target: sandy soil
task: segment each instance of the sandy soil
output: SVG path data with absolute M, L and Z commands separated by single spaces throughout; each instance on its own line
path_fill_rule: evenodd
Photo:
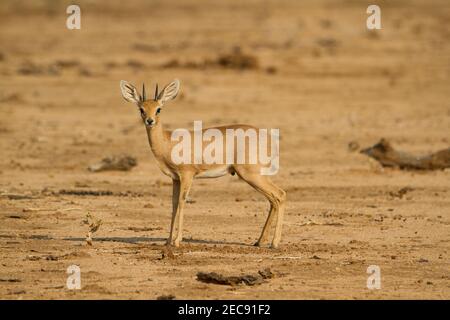
M 450 109 L 450 3 L 446 1 L 381 1 L 383 30 L 370 32 L 365 29 L 367 6 L 359 1 L 210 1 L 201 4 L 197 1 L 77 1 L 82 11 L 82 30 L 69 30 L 65 28 L 66 1 L 10 1 L 0 3 L 0 257 L 0 299 L 89 299 L 96 298 L 151 299 L 171 294 L 178 299 L 307 299 L 338 298 L 349 299 L 450 299 L 450 171 L 412 172 L 381 168 L 373 161 L 347 148 L 352 140 L 365 148 L 385 136 L 399 149 L 421 154 L 449 147 Z M 145 80 L 148 86 L 166 83 L 177 76 L 182 82 L 182 95 L 164 110 L 163 119 L 167 128 L 192 127 L 194 120 L 203 120 L 206 126 L 242 122 L 265 128 L 281 128 L 281 170 L 274 180 L 289 193 L 282 240 L 279 250 L 252 247 L 263 226 L 269 208 L 264 198 L 236 177 L 195 181 L 185 212 L 185 241 L 172 257 L 163 256 L 164 240 L 168 235 L 171 206 L 171 181 L 159 171 L 149 148 L 147 138 L 137 110 L 121 98 L 118 82 L 123 78 L 139 85 Z M 232 287 L 198 282 L 195 273 L 212 271 L 228 275 L 253 273 L 268 267 L 279 276 L 261 285 Z M 88 172 L 87 167 L 105 157 L 123 153 L 137 157 L 138 165 L 128 172 Z M 233 51 L 236 46 L 257 60 L 258 68 L 237 70 L 203 62 Z M 88 229 L 82 222 L 87 212 L 104 221 L 89 247 L 84 240 Z M 80 265 L 82 290 L 66 289 L 67 266 Z M 367 266 L 378 265 L 381 269 L 381 290 L 367 290 Z M 104 196 L 61 195 L 60 190 L 110 191 Z M 396 194 L 403 187 L 413 188 L 402 197 Z

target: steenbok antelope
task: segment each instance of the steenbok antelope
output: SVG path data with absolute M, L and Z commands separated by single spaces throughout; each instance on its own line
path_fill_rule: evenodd
M 266 197 L 270 203 L 270 211 L 258 241 L 254 244 L 260 246 L 266 244 L 273 225 L 275 222 L 275 230 L 271 242 L 271 247 L 276 248 L 280 242 L 286 195 L 285 191 L 276 186 L 267 175 L 261 174 L 261 169 L 268 165 L 259 161 L 255 163 L 230 162 L 222 163 L 207 163 L 195 161 L 195 156 L 190 150 L 188 155 L 193 161 L 186 163 L 181 163 L 174 161 L 172 151 L 177 142 L 172 139 L 172 132 L 163 130 L 161 118 L 161 112 L 166 102 L 175 98 L 179 92 L 180 82 L 176 80 L 169 84 L 159 93 L 157 85 L 154 98 L 147 100 L 144 85 L 141 96 L 134 85 L 122 80 L 120 84 L 121 91 L 125 100 L 136 104 L 146 128 L 149 143 L 158 165 L 162 172 L 173 179 L 173 191 L 172 202 L 173 206 L 170 235 L 166 244 L 178 246 L 182 240 L 183 208 L 194 178 L 215 178 L 228 174 L 237 175 Z M 211 128 L 202 130 L 202 134 L 207 130 L 213 130 L 219 134 L 234 130 L 246 131 L 251 130 L 258 133 L 263 130 L 246 125 L 232 125 Z M 245 156 L 251 158 L 250 148 L 244 148 Z M 238 150 L 233 145 L 232 153 L 236 156 Z M 255 139 L 262 140 L 260 133 Z M 221 144 L 224 149 L 223 154 L 229 151 Z M 202 145 L 203 151 L 208 145 Z

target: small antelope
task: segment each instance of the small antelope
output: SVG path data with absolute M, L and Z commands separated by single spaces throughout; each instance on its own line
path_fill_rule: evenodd
M 121 80 L 120 86 L 122 94 L 125 100 L 136 104 L 146 128 L 149 144 L 159 167 L 163 173 L 172 178 L 173 184 L 173 190 L 172 203 L 173 207 L 170 232 L 167 244 L 178 247 L 182 239 L 183 211 L 184 205 L 194 178 L 215 178 L 228 174 L 237 175 L 266 197 L 270 203 L 270 211 L 256 246 L 261 246 L 267 243 L 272 226 L 275 222 L 275 231 L 271 241 L 271 248 L 278 247 L 281 237 L 282 225 L 286 196 L 286 192 L 274 184 L 267 175 L 262 175 L 260 170 L 263 165 L 259 161 L 255 164 L 239 164 L 235 163 L 227 164 L 208 164 L 202 163 L 197 165 L 194 161 L 189 164 L 174 162 L 171 156 L 171 151 L 176 142 L 171 139 L 172 133 L 163 129 L 161 118 L 161 112 L 166 102 L 174 99 L 179 92 L 180 82 L 176 79 L 159 92 L 157 84 L 153 99 L 147 100 L 144 85 L 141 96 L 135 86 L 126 81 Z M 246 130 L 250 128 L 259 132 L 259 129 L 246 125 L 232 125 L 210 128 L 216 129 L 223 133 L 228 129 L 241 129 Z M 207 146 L 203 145 L 203 149 Z

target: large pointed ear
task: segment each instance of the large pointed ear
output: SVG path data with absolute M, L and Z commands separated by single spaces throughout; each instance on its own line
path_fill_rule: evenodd
M 120 81 L 120 86 L 122 94 L 124 99 L 129 102 L 139 103 L 143 100 L 142 99 L 135 86 L 128 82 L 123 80 Z
M 179 91 L 180 86 L 180 82 L 177 78 L 175 80 L 166 86 L 159 94 L 157 98 L 157 100 L 162 102 L 163 103 L 167 101 L 172 100 L 176 97 Z

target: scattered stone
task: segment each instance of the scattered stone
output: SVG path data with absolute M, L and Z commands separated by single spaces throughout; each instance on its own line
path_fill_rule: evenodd
M 260 66 L 256 57 L 251 55 L 245 54 L 241 51 L 240 47 L 235 47 L 232 53 L 222 55 L 217 58 L 216 63 L 220 66 L 224 68 L 237 69 L 241 70 L 250 69 L 256 69 Z
M 22 282 L 22 280 L 15 278 L 0 278 L 0 282 L 12 282 L 16 283 L 18 282 Z
M 127 66 L 135 69 L 141 69 L 145 68 L 145 64 L 142 62 L 137 60 L 131 59 L 127 61 Z
M 27 292 L 24 290 L 18 289 L 20 290 L 11 290 L 10 289 L 9 294 L 14 295 L 24 294 Z
M 339 43 L 336 39 L 332 38 L 321 38 L 317 40 L 317 44 L 321 47 L 328 48 L 328 49 L 337 47 L 339 44 Z
M 77 60 L 57 60 L 55 63 L 56 66 L 62 68 L 71 68 L 80 66 L 80 62 Z
M 33 261 L 37 261 L 41 259 L 41 257 L 34 255 L 27 255 L 25 259 L 26 260 Z
M 89 77 L 93 76 L 93 74 L 88 68 L 84 67 L 80 67 L 78 71 L 78 72 L 80 76 Z
M 196 203 L 196 200 L 193 199 L 189 197 L 187 197 L 185 201 L 187 202 L 185 203 L 192 204 Z
M 2 95 L 0 98 L 0 102 L 3 103 L 24 103 L 24 100 L 22 95 L 18 93 L 11 93 L 13 94 L 6 95 L 2 94 Z
M 7 218 L 14 219 L 26 219 L 29 217 L 26 215 L 20 214 L 22 215 L 8 215 Z
M 163 248 L 161 252 L 161 256 L 160 260 L 171 259 L 175 259 L 175 256 L 170 246 L 167 246 Z
M 26 61 L 21 64 L 21 66 L 17 69 L 17 73 L 21 74 L 22 75 L 59 75 L 60 73 L 60 69 L 56 64 L 44 65 L 38 65 L 30 61 Z
M 95 284 L 90 284 L 82 287 L 82 290 L 88 292 L 94 292 L 104 294 L 111 294 L 112 292 L 105 288 L 99 285 L 94 283 Z
M 360 149 L 360 146 L 358 142 L 356 141 L 351 141 L 350 143 L 349 141 L 348 147 L 348 151 L 353 152 L 354 152 Z
M 23 207 L 22 212 L 26 213 L 35 212 L 44 211 L 48 211 L 48 209 L 38 208 L 33 208 L 29 207 L 31 208 L 24 208 Z
M 130 230 L 136 232 L 144 232 L 149 231 L 162 230 L 162 228 L 160 227 L 128 227 L 127 230 Z
M 277 68 L 273 66 L 270 66 L 266 68 L 266 73 L 269 74 L 275 74 L 279 71 L 278 70 Z
M 218 67 L 226 69 L 245 70 L 253 70 L 259 68 L 259 62 L 256 56 L 248 54 L 243 53 L 240 47 L 235 47 L 231 53 L 223 54 L 214 59 L 206 59 L 201 62 L 190 61 L 183 63 L 176 59 L 172 59 L 165 63 L 160 66 L 163 68 L 178 68 L 197 69 L 216 68 Z M 276 73 L 276 68 L 272 67 L 266 68 L 266 72 L 271 73 Z
M 409 187 L 405 187 L 395 192 L 392 191 L 388 193 L 391 197 L 398 198 L 402 199 L 405 194 L 414 190 L 413 188 Z
M 271 279 L 275 277 L 275 274 L 269 269 L 271 268 L 266 268 L 262 270 L 259 270 L 258 273 L 265 279 Z
M 77 181 L 76 181 L 74 185 L 75 187 L 80 188 L 86 188 L 90 187 L 89 184 Z
M 137 160 L 133 157 L 125 155 L 120 156 L 112 156 L 104 158 L 98 163 L 88 166 L 88 170 L 92 172 L 111 171 L 115 170 L 118 171 L 126 171 L 130 170 L 137 165 Z
M 44 260 L 51 261 L 58 261 L 59 258 L 57 256 L 51 255 L 45 255 L 41 256 L 33 255 L 27 255 L 25 259 L 25 260 L 32 261 Z

